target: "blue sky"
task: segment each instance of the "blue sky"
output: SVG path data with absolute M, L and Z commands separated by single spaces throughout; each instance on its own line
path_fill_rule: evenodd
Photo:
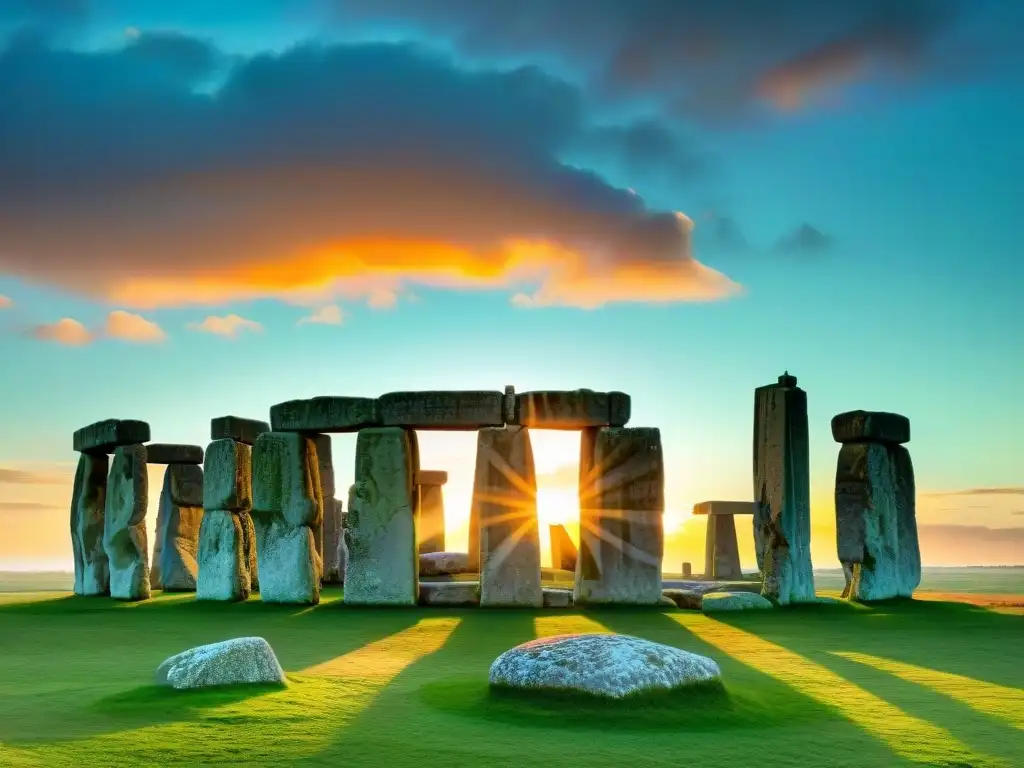
M 1024 6 L 1011 2 L 780 3 L 769 18 L 754 4 L 640 2 L 488 3 L 445 2 L 208 2 L 0 2 L 0 292 L 8 305 L 0 311 L 0 466 L 22 474 L 0 474 L 0 516 L 16 534 L 0 543 L 0 563 L 67 559 L 66 514 L 73 429 L 106 417 L 146 418 L 157 441 L 206 443 L 210 417 L 231 413 L 265 419 L 270 404 L 295 397 L 438 388 L 618 388 L 633 395 L 633 424 L 661 426 L 669 468 L 667 525 L 683 532 L 672 554 L 699 561 L 700 520 L 681 526 L 696 500 L 750 497 L 752 390 L 789 369 L 809 392 L 816 563 L 832 565 L 831 488 L 837 450 L 828 430 L 830 416 L 854 408 L 898 411 L 911 417 L 925 562 L 981 562 L 995 539 L 1006 553 L 1024 542 L 1022 453 L 1024 370 L 1024 276 L 1017 223 L 1024 212 L 1024 62 L 1013 42 L 1024 27 Z M 473 436 L 424 437 L 424 461 L 453 473 L 447 501 L 453 526 L 466 516 Z M 553 479 L 576 461 L 574 436 L 537 435 L 539 471 Z M 352 438 L 335 439 L 339 489 L 351 482 Z M 547 514 L 573 496 L 551 485 Z

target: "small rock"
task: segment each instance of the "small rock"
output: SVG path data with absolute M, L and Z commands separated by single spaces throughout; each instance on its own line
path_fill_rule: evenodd
M 712 659 L 669 646 L 626 635 L 606 634 L 575 634 L 541 638 L 525 643 L 503 653 L 491 665 L 489 679 L 490 685 L 537 691 L 569 691 L 616 699 L 639 693 L 676 689 L 720 679 L 720 668 Z
M 773 604 L 766 598 L 760 595 L 749 592 L 712 592 L 704 595 L 702 602 L 703 613 L 729 611 L 736 611 L 756 609 L 768 609 L 773 608 Z
M 675 605 L 680 608 L 690 610 L 701 610 L 702 595 L 699 591 L 672 588 L 663 590 L 663 597 L 672 600 Z
M 676 603 L 672 598 L 668 596 L 663 595 L 659 600 L 658 606 L 661 607 L 674 608 L 678 607 Z
M 479 606 L 479 582 L 473 581 L 471 582 L 422 582 L 419 586 L 419 604 L 426 606 Z
M 179 689 L 188 689 L 237 684 L 268 683 L 285 684 L 285 675 L 270 645 L 262 637 L 243 637 L 195 647 L 168 658 L 156 670 L 156 683 Z
M 563 589 L 546 587 L 542 588 L 543 602 L 543 607 L 548 608 L 570 608 L 574 607 L 573 591 L 570 589 Z
M 432 552 L 419 554 L 419 573 L 421 577 L 427 577 L 462 574 L 469 572 L 469 557 L 467 553 L 455 552 Z

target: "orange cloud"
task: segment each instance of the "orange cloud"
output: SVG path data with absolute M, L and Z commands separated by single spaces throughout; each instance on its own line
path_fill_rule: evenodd
M 10 308 L 14 302 L 8 297 L 4 295 L 0 295 L 0 309 Z
M 298 322 L 299 325 L 306 324 L 339 325 L 343 323 L 344 314 L 339 306 L 335 305 L 326 305 L 315 310 L 308 316 L 301 318 Z
M 821 46 L 807 54 L 793 59 L 769 71 L 761 77 L 756 89 L 759 96 L 773 103 L 778 110 L 793 111 L 802 108 L 812 97 L 849 84 L 867 76 L 869 49 L 863 39 L 853 38 L 834 44 Z
M 139 343 L 150 343 L 163 341 L 166 337 L 166 333 L 154 322 L 148 320 L 139 315 L 120 310 L 115 310 L 108 315 L 104 331 L 104 336 Z
M 222 317 L 216 316 L 208 316 L 201 322 L 187 324 L 189 329 L 230 338 L 237 338 L 239 334 L 245 331 L 254 332 L 259 332 L 263 331 L 263 326 L 257 322 L 241 317 L 235 314 L 230 314 Z
M 69 346 L 80 346 L 88 344 L 94 339 L 94 335 L 80 322 L 71 318 L 64 318 L 54 323 L 37 325 L 29 331 L 30 335 L 42 341 L 47 341 Z

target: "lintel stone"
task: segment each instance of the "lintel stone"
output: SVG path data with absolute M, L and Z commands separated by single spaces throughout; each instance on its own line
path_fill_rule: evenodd
M 425 430 L 435 429 L 462 430 L 475 430 L 483 428 L 504 426 L 504 393 L 496 391 L 435 391 L 393 392 L 382 395 L 378 400 L 378 408 L 383 425 Z
M 621 392 L 598 392 L 587 389 L 561 391 L 557 390 L 533 391 L 517 395 L 517 406 L 515 410 L 518 425 L 536 428 L 575 430 L 593 427 L 624 426 L 630 417 L 631 401 L 629 395 Z
M 910 422 L 908 418 L 896 413 L 857 410 L 838 414 L 831 419 L 831 428 L 834 440 L 839 443 L 874 442 L 889 444 L 903 444 L 910 441 Z
M 110 454 L 119 446 L 147 443 L 151 438 L 150 426 L 147 422 L 135 420 L 106 419 L 83 427 L 73 432 L 73 450 L 80 452 L 105 453 Z
M 694 505 L 693 510 L 693 515 L 754 515 L 758 506 L 753 502 L 725 501 L 719 501 L 705 501 Z
M 204 458 L 204 449 L 198 445 L 152 443 L 147 445 L 147 460 L 149 464 L 181 464 L 202 465 Z
M 270 431 L 270 426 L 267 422 L 251 419 L 228 415 L 211 419 L 211 440 L 230 439 L 250 446 L 254 445 L 257 438 L 260 434 Z
M 287 401 L 272 406 L 270 410 L 271 428 L 276 432 L 345 433 L 356 432 L 364 428 L 379 426 L 380 422 L 377 400 L 372 398 L 340 396 L 321 396 L 312 398 Z
M 439 470 L 420 470 L 416 473 L 415 482 L 418 485 L 435 485 L 439 486 L 447 484 L 448 479 L 448 475 L 447 471 Z

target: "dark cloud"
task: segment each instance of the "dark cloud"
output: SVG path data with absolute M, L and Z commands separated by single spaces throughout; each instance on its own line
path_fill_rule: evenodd
M 775 245 L 776 252 L 783 254 L 808 255 L 820 254 L 830 249 L 833 245 L 833 239 L 812 226 L 805 223 L 779 238 Z
M 921 495 L 929 497 L 975 496 L 992 495 L 1024 495 L 1024 486 L 1008 486 L 1006 487 L 982 487 L 925 493 Z
M 465 56 L 549 62 L 579 76 L 606 98 L 628 98 L 657 102 L 664 108 L 686 116 L 730 116 L 754 102 L 767 101 L 782 109 L 792 109 L 830 89 L 859 82 L 889 82 L 912 75 L 946 74 L 949 62 L 963 59 L 967 47 L 947 43 L 959 20 L 967 16 L 984 18 L 987 11 L 999 8 L 999 0 L 860 0 L 856 2 L 822 2 L 818 0 L 686 0 L 518 0 L 514 2 L 480 2 L 476 0 L 335 0 L 336 11 L 343 24 L 382 23 L 452 42 Z M 997 35 L 998 27 L 991 22 L 974 35 Z
M 0 467 L 0 483 L 13 484 L 36 485 L 45 485 L 64 484 L 71 480 L 69 476 L 64 475 L 57 473 L 46 473 L 29 471 Z
M 51 47 L 35 39 L 15 39 L 0 55 L 0 270 L 136 307 L 334 291 L 362 296 L 405 281 L 452 287 L 523 286 L 518 304 L 597 306 L 609 301 L 707 300 L 731 294 L 737 286 L 692 259 L 689 219 L 669 211 L 650 210 L 634 192 L 614 187 L 596 172 L 562 162 L 559 158 L 601 143 L 607 153 L 636 168 L 673 157 L 681 174 L 686 154 L 669 131 L 649 123 L 593 127 L 578 89 L 531 66 L 510 71 L 460 70 L 449 60 L 408 44 L 300 45 L 285 52 L 226 60 L 211 44 L 179 35 L 142 33 L 115 50 L 85 52 Z

